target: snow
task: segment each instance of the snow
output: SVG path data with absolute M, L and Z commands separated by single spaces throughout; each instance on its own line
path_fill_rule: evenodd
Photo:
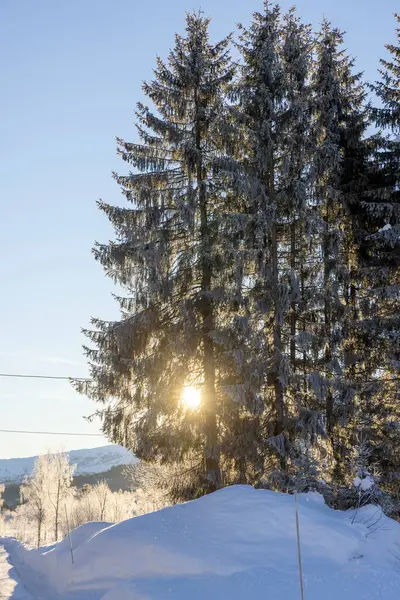
M 13 568 L 9 561 L 8 554 L 3 546 L 0 545 L 0 600 L 33 600 L 32 597 L 22 584 L 16 572 L 15 568 Z
M 33 551 L 10 539 L 4 541 L 14 564 L 29 588 L 39 590 L 42 600 L 202 600 L 237 600 L 263 598 L 267 600 L 299 598 L 299 589 L 294 504 L 292 496 L 243 486 L 233 486 L 195 501 L 131 519 L 115 525 L 98 523 L 85 525 L 72 532 L 74 561 L 72 565 L 68 540 Z M 398 599 L 400 580 L 400 541 L 400 525 L 384 516 L 377 507 L 362 507 L 353 520 L 353 513 L 335 511 L 326 506 L 318 494 L 299 495 L 299 510 L 306 600 L 393 600 Z
M 377 231 L 380 232 L 386 231 L 391 229 L 393 227 L 389 224 L 387 224 L 382 227 L 382 228 Z
M 369 475 L 365 476 L 367 477 L 361 478 L 357 476 L 354 480 L 353 483 L 354 487 L 359 488 L 363 491 L 367 491 L 374 487 L 375 483 L 373 478 Z
M 70 464 L 76 465 L 74 475 L 84 475 L 101 473 L 107 471 L 113 467 L 132 463 L 136 460 L 133 454 L 124 448 L 117 445 L 111 445 L 103 447 L 68 452 Z M 32 474 L 34 464 L 37 457 L 23 458 L 0 459 L 0 483 L 21 483 L 25 476 Z

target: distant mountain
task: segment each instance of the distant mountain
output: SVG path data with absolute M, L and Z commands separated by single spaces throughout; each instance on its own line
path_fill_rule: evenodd
M 115 467 L 130 464 L 136 462 L 135 456 L 129 451 L 122 447 L 115 445 L 111 445 L 103 447 L 73 451 L 68 453 L 70 463 L 76 466 L 74 476 L 88 476 L 106 472 Z M 8 485 L 21 483 L 25 476 L 32 474 L 34 463 L 37 457 L 23 458 L 0 459 L 0 482 Z

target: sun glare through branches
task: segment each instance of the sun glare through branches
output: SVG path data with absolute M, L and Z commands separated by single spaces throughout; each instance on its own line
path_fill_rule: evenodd
M 195 410 L 199 408 L 201 403 L 201 393 L 199 388 L 192 386 L 185 386 L 182 391 L 181 399 L 183 406 L 187 409 L 191 410 Z

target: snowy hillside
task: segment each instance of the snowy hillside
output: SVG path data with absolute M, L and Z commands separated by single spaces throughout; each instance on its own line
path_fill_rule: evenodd
M 72 532 L 74 559 L 73 565 L 67 540 L 55 545 L 37 550 L 30 550 L 12 540 L 3 541 L 25 585 L 43 600 L 66 599 L 83 600 L 230 600 L 276 599 L 295 600 L 300 598 L 298 576 L 294 505 L 292 496 L 240 486 L 234 486 L 195 501 L 129 520 L 116 525 L 89 523 Z M 331 510 L 316 493 L 299 496 L 300 522 L 306 600 L 398 600 L 400 587 L 400 525 L 382 515 L 376 507 L 369 506 L 360 510 L 352 525 L 352 514 Z
M 76 465 L 75 475 L 93 474 L 105 472 L 115 466 L 129 464 L 135 461 L 133 454 L 122 447 L 115 445 L 111 445 L 103 447 L 68 452 L 70 463 Z M 31 457 L 27 458 L 0 459 L 0 483 L 21 483 L 24 477 L 32 473 L 34 463 L 37 457 Z

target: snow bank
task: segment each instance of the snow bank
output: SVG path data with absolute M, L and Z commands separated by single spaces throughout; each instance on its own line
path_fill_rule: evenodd
M 47 600 L 54 600 L 57 594 L 64 599 L 85 600 L 202 600 L 239 600 L 263 597 L 269 600 L 299 598 L 294 504 L 292 496 L 240 486 L 234 486 L 192 502 L 128 520 L 116 525 L 93 523 L 83 526 L 72 533 L 75 563 L 71 564 L 68 541 L 36 551 L 13 545 L 10 552 L 24 578 L 41 580 L 43 587 L 40 594 Z M 382 515 L 379 510 L 372 506 L 361 509 L 352 525 L 352 515 L 329 509 L 317 494 L 306 494 L 299 498 L 301 537 L 307 600 L 331 600 L 398 599 L 400 586 L 400 559 L 396 562 L 395 553 L 400 554 L 400 525 Z

